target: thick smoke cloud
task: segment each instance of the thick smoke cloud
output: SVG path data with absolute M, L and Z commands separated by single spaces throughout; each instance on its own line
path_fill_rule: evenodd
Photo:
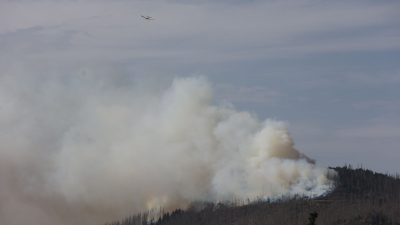
M 332 188 L 331 171 L 314 165 L 313 161 L 297 151 L 284 123 L 272 120 L 260 121 L 250 113 L 237 111 L 231 107 L 220 106 L 214 103 L 211 88 L 207 81 L 201 78 L 180 78 L 167 85 L 109 76 L 77 76 L 69 77 L 45 76 L 27 77 L 2 75 L 0 80 L 0 217 L 4 225 L 29 224 L 39 225 L 54 224 L 99 224 L 103 222 L 121 218 L 135 212 L 157 207 L 168 209 L 187 206 L 191 201 L 226 201 L 237 199 L 274 198 L 278 196 L 299 194 L 309 196 L 320 195 Z

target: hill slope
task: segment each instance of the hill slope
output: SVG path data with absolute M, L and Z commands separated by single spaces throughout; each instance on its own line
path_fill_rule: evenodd
M 294 198 L 281 200 L 276 202 L 268 202 L 262 201 L 240 206 L 233 204 L 214 204 L 210 203 L 196 204 L 188 210 L 176 210 L 171 213 L 165 213 L 156 221 L 148 221 L 148 214 L 141 214 L 130 217 L 120 222 L 110 223 L 113 225 L 141 225 L 151 223 L 155 225 L 245 225 L 303 225 L 307 224 L 307 219 L 310 213 L 315 211 L 319 214 L 315 224 L 334 225 L 362 225 L 366 224 L 377 225 L 400 225 L 400 180 L 399 176 L 390 176 L 372 172 L 373 171 L 362 169 L 351 169 L 351 167 L 338 167 L 334 169 L 339 173 L 336 182 L 336 188 L 326 196 L 315 199 Z

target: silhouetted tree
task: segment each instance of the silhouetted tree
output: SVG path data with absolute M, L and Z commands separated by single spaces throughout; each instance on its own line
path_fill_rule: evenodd
M 318 217 L 318 213 L 317 212 L 313 212 L 309 214 L 309 218 L 308 219 L 309 221 L 307 225 L 315 225 L 316 218 Z

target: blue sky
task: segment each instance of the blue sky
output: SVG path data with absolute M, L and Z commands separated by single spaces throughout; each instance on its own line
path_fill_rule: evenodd
M 167 80 L 177 76 L 206 76 L 214 86 L 217 102 L 230 102 L 238 109 L 252 112 L 262 119 L 274 118 L 288 122 L 297 147 L 322 165 L 333 166 L 351 163 L 384 172 L 400 172 L 400 54 L 400 1 L 363 1 L 359 0 L 339 1 L 316 0 L 232 1 L 163 1 L 61 0 L 21 0 L 11 1 L 1 0 L 0 5 L 0 74 L 18 74 L 22 76 L 37 76 L 41 74 L 68 76 L 85 73 L 91 74 L 154 77 Z M 156 20 L 146 21 L 140 18 L 141 14 L 153 16 Z

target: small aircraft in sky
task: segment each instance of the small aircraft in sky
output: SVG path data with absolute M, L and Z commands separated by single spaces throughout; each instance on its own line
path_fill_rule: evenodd
M 147 20 L 154 20 L 154 18 L 150 16 L 147 16 L 141 15 L 141 17 Z

